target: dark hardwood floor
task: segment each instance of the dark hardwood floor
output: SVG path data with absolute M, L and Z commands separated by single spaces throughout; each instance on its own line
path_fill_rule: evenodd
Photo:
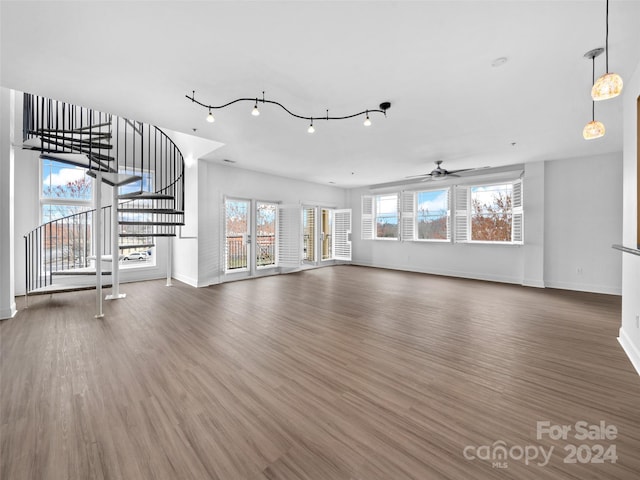
M 127 299 L 105 303 L 105 319 L 93 319 L 95 292 L 87 291 L 34 298 L 14 319 L 0 322 L 1 372 L 0 479 L 252 479 L 377 480 L 428 479 L 640 479 L 640 379 L 616 341 L 620 320 L 620 297 L 550 290 L 350 266 L 340 266 L 197 289 L 178 283 L 168 289 L 162 280 L 123 285 Z M 576 439 L 576 422 L 616 427 L 606 439 Z M 572 426 L 567 439 L 537 438 L 537 421 Z M 508 449 L 506 460 L 484 459 L 502 445 Z M 540 451 L 554 448 L 546 464 Z

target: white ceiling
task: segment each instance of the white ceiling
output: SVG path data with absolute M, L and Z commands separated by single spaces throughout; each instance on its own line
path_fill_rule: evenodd
M 212 161 L 235 160 L 238 167 L 347 187 L 383 183 L 430 171 L 436 159 L 444 159 L 444 168 L 453 169 L 503 165 L 613 152 L 622 150 L 622 99 L 596 103 L 596 117 L 608 127 L 606 137 L 588 142 L 582 139 L 581 130 L 590 117 L 591 62 L 582 57 L 586 51 L 605 44 L 605 1 L 342 1 L 76 2 L 1 1 L 1 85 L 75 103 L 187 133 L 191 133 L 226 144 L 211 154 Z M 629 79 L 640 60 L 640 1 L 610 0 L 610 69 Z M 392 102 L 387 118 L 372 114 L 373 126 L 365 128 L 361 119 L 315 123 L 316 134 L 307 134 L 307 122 L 290 117 L 276 106 L 262 105 L 260 117 L 250 116 L 253 105 L 243 102 L 216 112 L 216 123 L 205 122 L 206 111 L 184 98 L 194 90 L 203 103 L 219 105 L 239 97 L 267 96 L 303 116 L 344 115 L 378 107 L 383 100 Z M 596 76 L 604 72 L 604 55 L 596 59 Z M 507 56 L 508 63 L 493 68 L 492 60 Z

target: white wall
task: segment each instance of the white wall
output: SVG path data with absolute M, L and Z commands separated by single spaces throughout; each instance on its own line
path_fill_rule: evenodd
M 621 211 L 622 207 L 622 157 L 620 153 L 546 162 L 545 175 L 545 242 L 544 283 L 548 287 L 616 294 L 621 294 L 622 265 L 620 252 L 612 249 L 612 245 L 621 243 L 622 221 Z
M 525 165 L 523 180 L 525 221 L 525 246 L 504 245 L 404 242 L 380 240 L 361 240 L 361 195 L 371 191 L 366 188 L 350 191 L 350 205 L 354 212 L 353 263 L 364 265 L 536 286 L 619 294 L 621 289 L 619 256 L 610 246 L 620 242 L 621 222 L 621 159 L 619 154 L 587 158 L 529 163 Z M 604 162 L 612 168 L 606 174 L 594 177 Z M 597 186 L 598 195 L 585 191 L 583 185 Z M 566 220 L 567 209 L 571 211 L 570 221 Z M 581 208 L 574 208 L 573 202 L 579 202 Z M 582 267 L 582 275 L 573 274 Z
M 346 205 L 346 193 L 344 189 L 250 171 L 200 160 L 198 166 L 198 197 L 199 201 L 198 244 L 198 274 L 197 285 L 201 286 L 219 283 L 223 280 L 222 272 L 224 265 L 221 246 L 223 231 L 223 200 L 225 196 L 248 199 L 279 202 L 284 205 L 313 205 L 342 208 Z
M 623 245 L 631 247 L 638 247 L 636 232 L 640 227 L 637 223 L 638 193 L 637 171 L 638 165 L 638 148 L 637 99 L 640 95 L 640 63 L 631 79 L 625 79 L 623 98 L 624 106 L 624 124 L 623 165 L 624 171 L 623 194 Z M 622 321 L 619 340 L 636 369 L 640 374 L 640 327 L 638 317 L 640 313 L 640 256 L 625 253 L 621 253 L 622 259 Z
M 14 208 L 15 192 L 13 180 L 15 172 L 14 168 L 15 162 L 15 150 L 12 144 L 15 130 L 15 125 L 12 113 L 15 106 L 15 98 L 12 92 L 5 88 L 0 88 L 0 95 L 0 213 L 0 319 L 12 318 L 16 313 L 14 269 L 15 271 L 14 252 L 15 247 L 14 236 L 15 221 Z

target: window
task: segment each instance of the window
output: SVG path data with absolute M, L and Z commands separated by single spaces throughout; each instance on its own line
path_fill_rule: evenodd
M 41 165 L 41 187 L 40 191 L 41 215 L 42 224 L 54 220 L 88 210 L 92 209 L 92 179 L 85 174 L 86 168 L 78 167 L 48 159 L 43 159 Z
M 522 183 L 519 181 L 498 184 L 467 186 L 459 186 L 456 190 L 456 242 L 521 243 L 523 240 Z
M 362 195 L 362 227 L 361 231 L 362 239 L 399 239 L 399 233 L 398 222 L 399 224 L 398 193 L 391 193 L 393 194 L 367 195 Z
M 377 195 L 374 197 L 375 201 L 375 238 L 390 238 L 394 239 L 398 238 L 398 194 L 392 194 Z
M 403 191 L 400 196 L 400 204 L 401 240 L 406 241 L 450 241 L 450 214 L 449 210 L 450 198 L 450 188 L 434 190 L 413 192 L 414 191 Z

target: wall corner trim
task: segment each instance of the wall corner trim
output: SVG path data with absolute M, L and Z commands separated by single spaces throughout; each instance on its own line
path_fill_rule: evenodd
M 637 373 L 640 375 L 640 351 L 632 342 L 624 329 L 621 326 L 619 333 L 618 341 L 634 367 Z

